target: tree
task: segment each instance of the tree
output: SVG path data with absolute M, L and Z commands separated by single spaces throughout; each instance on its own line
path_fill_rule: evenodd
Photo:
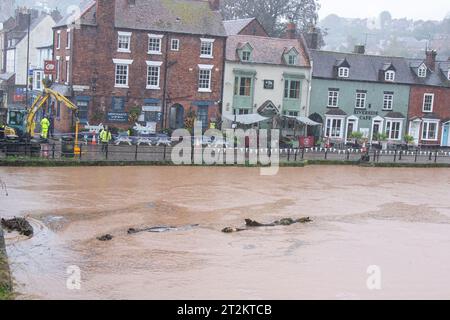
M 315 27 L 318 20 L 318 12 L 320 5 L 317 0 L 223 0 L 221 10 L 225 20 L 244 18 L 249 18 L 256 17 L 261 23 L 269 34 L 276 37 L 284 33 L 287 21 L 292 21 L 296 23 L 299 31 L 304 32 L 308 31 L 311 27 Z
M 380 13 L 379 18 L 381 28 L 384 29 L 391 23 L 392 19 L 392 17 L 389 11 L 384 11 Z

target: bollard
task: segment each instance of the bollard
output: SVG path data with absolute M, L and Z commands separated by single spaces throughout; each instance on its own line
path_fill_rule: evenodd
M 327 160 L 328 150 L 329 149 L 325 149 L 325 160 Z
M 164 162 L 166 159 L 166 150 L 167 146 L 165 145 L 164 144 L 164 149 L 163 158 Z
M 399 161 L 403 160 L 402 159 L 402 155 L 403 151 L 401 150 L 399 154 Z
M 397 150 L 395 150 L 394 155 L 394 164 L 396 162 L 397 158 Z
M 135 161 L 137 161 L 138 157 L 138 144 L 136 144 L 135 149 Z
M 108 142 L 105 146 L 105 159 L 108 160 L 109 146 Z
M 437 163 L 438 151 L 436 151 L 435 156 L 435 161 L 433 162 Z
M 290 149 L 288 149 L 288 159 L 287 159 L 289 163 L 290 159 Z
M 79 159 L 81 162 L 82 158 L 82 145 L 84 144 L 80 143 L 79 148 L 80 148 L 80 152 Z
M 418 155 L 418 151 L 419 153 L 418 148 L 415 153 L 415 163 L 417 163 Z
M 305 147 L 303 147 L 302 150 L 302 157 L 301 155 L 302 161 L 304 159 Z
M 55 159 L 55 149 L 56 147 L 54 142 L 52 145 L 52 159 Z
M 296 162 L 297 160 L 298 150 L 299 152 L 298 147 L 296 151 L 295 149 L 294 161 Z

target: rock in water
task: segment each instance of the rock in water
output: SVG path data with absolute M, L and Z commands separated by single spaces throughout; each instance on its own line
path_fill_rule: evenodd
M 6 220 L 2 218 L 1 221 L 2 226 L 10 232 L 13 231 L 17 231 L 22 235 L 24 235 L 28 237 L 32 237 L 34 233 L 33 227 L 31 225 L 26 219 L 22 218 L 18 218 L 14 217 L 16 218 Z
M 225 233 L 231 233 L 244 231 L 247 229 L 243 229 L 235 228 L 227 227 L 223 229 L 222 232 Z
M 272 227 L 276 225 L 274 224 L 263 224 L 253 220 L 249 219 L 245 219 L 246 225 L 250 227 Z
M 105 234 L 107 235 L 104 235 L 100 237 L 97 238 L 97 240 L 102 241 L 111 241 L 113 238 L 113 236 L 109 234 Z

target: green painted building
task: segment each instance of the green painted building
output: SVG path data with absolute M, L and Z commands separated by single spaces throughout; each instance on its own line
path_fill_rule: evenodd
M 310 105 L 310 119 L 323 124 L 321 129 L 311 128 L 310 134 L 317 138 L 322 137 L 337 145 L 341 145 L 351 141 L 352 133 L 359 132 L 370 142 L 378 141 L 380 134 L 385 133 L 390 144 L 401 144 L 407 131 L 407 119 L 410 90 L 410 86 L 414 81 L 406 59 L 398 57 L 388 57 L 351 53 L 342 53 L 311 50 L 311 57 L 313 68 L 313 75 Z

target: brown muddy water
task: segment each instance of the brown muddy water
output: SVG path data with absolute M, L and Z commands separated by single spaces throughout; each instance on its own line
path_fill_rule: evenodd
M 44 299 L 262 299 L 343 299 L 450 298 L 450 169 L 395 169 L 321 166 L 302 168 L 284 168 L 274 177 L 260 176 L 258 169 L 232 168 L 143 167 L 139 168 L 0 168 L 0 178 L 7 184 L 9 196 L 0 195 L 0 216 L 29 216 L 36 231 L 35 237 L 28 240 L 14 234 L 7 236 L 7 248 L 19 298 Z M 297 218 L 309 215 L 315 221 L 311 224 L 259 229 L 233 234 L 224 234 L 219 231 L 226 226 L 242 226 L 246 217 L 267 223 L 283 217 Z M 200 223 L 196 228 L 163 233 L 143 233 L 127 235 L 128 228 L 161 225 L 180 226 Z M 69 290 L 66 285 L 68 266 L 78 266 L 81 271 L 81 290 Z M 381 269 L 381 290 L 369 290 L 366 283 L 369 276 L 366 269 L 373 264 Z M 100 242 L 95 238 L 106 233 L 115 237 L 111 242 Z

